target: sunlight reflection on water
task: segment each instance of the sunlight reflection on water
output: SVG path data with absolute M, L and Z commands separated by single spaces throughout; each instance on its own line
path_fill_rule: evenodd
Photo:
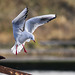
M 75 71 L 23 71 L 29 73 L 33 75 L 75 75 Z
M 75 75 L 75 71 L 22 71 L 33 75 Z M 6 75 L 8 74 L 4 74 L 0 73 L 0 75 Z

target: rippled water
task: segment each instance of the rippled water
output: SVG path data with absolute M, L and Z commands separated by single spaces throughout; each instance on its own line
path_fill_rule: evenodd
M 75 75 L 75 71 L 24 71 L 33 75 Z

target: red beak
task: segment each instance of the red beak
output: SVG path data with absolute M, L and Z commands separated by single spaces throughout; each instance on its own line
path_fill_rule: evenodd
M 36 41 L 34 39 L 33 41 L 36 43 Z

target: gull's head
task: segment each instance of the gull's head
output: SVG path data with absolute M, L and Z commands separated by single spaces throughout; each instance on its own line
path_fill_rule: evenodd
M 35 38 L 33 34 L 32 33 L 29 37 L 29 39 L 34 41 L 35 43 Z

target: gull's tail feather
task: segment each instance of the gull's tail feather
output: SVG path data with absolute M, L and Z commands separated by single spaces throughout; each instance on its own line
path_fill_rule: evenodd
M 19 51 L 20 53 L 23 48 L 22 44 L 18 46 L 17 49 L 17 53 L 18 55 Z M 14 45 L 11 49 L 12 53 L 16 54 L 16 45 Z M 23 43 L 23 45 L 24 45 L 24 44 Z

